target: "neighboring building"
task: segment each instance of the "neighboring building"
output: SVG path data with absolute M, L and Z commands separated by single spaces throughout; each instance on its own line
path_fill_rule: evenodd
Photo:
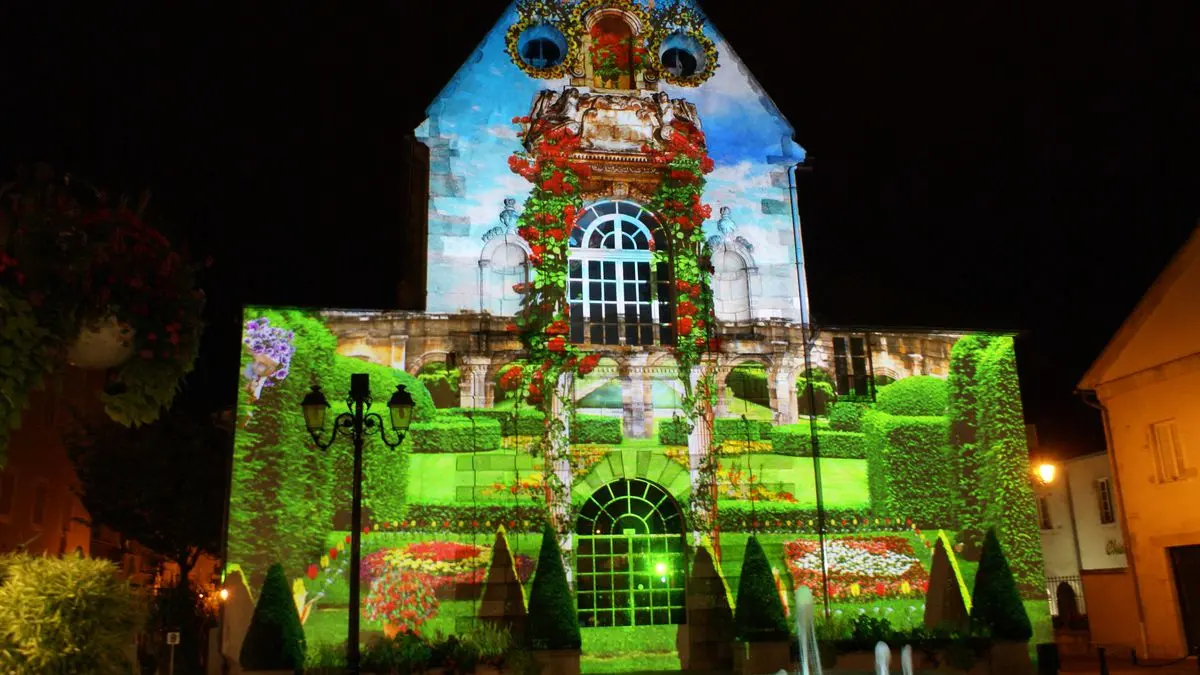
M 1072 618 L 1066 602 L 1074 602 L 1077 615 L 1087 615 L 1090 604 L 1086 595 L 1087 579 L 1090 575 L 1123 571 L 1125 566 L 1124 547 L 1112 486 L 1107 454 L 1093 453 L 1057 463 L 1057 474 L 1049 484 L 1037 484 L 1034 490 L 1038 508 L 1038 518 L 1051 615 L 1066 622 Z M 1096 598 L 1099 610 L 1103 613 L 1105 597 Z
M 762 542 L 784 590 L 807 586 L 830 612 L 886 614 L 898 629 L 938 621 L 925 615 L 932 549 L 942 531 L 964 558 L 976 560 L 986 531 L 995 528 L 1043 640 L 1049 619 L 1012 335 L 812 325 L 794 172 L 805 156 L 789 125 L 725 40 L 691 2 L 618 0 L 516 1 L 430 107 L 415 136 L 428 148 L 429 171 L 408 176 L 428 175 L 424 272 L 424 305 L 393 312 L 311 311 L 247 308 L 226 552 L 231 591 L 223 626 L 223 654 L 235 661 L 253 609 L 249 600 L 274 562 L 290 576 L 311 650 L 338 643 L 346 636 L 347 529 L 350 476 L 346 442 L 316 452 L 297 405 L 316 380 L 339 413 L 350 375 L 367 373 L 378 410 L 402 384 L 417 402 L 406 452 L 389 452 L 371 438 L 364 471 L 367 631 L 461 632 L 524 600 L 513 583 L 480 600 L 498 529 L 504 528 L 519 573 L 527 575 L 548 521 L 565 555 L 589 659 L 644 651 L 638 670 L 721 669 L 732 639 L 714 613 L 729 599 L 723 590 L 702 598 L 687 577 L 700 550 L 710 549 L 730 589 L 736 589 L 750 535 Z M 895 303 L 919 302 L 940 289 L 921 282 L 918 261 L 911 278 L 896 280 Z
M 105 380 L 104 372 L 65 367 L 47 379 L 44 389 L 32 393 L 29 407 L 22 416 L 21 426 L 13 432 L 6 450 L 6 460 L 0 472 L 0 552 L 24 550 L 34 554 L 59 555 L 74 553 L 111 560 L 131 581 L 140 585 L 151 584 L 157 570 L 157 559 L 152 553 L 106 528 L 91 528 L 86 525 L 89 516 L 76 495 L 79 484 L 61 437 L 75 414 L 89 415 L 98 412 L 100 403 L 96 395 Z
M 1078 385 L 1080 390 L 1102 411 L 1110 459 L 1114 468 L 1112 487 L 1126 531 L 1128 573 L 1096 584 L 1096 594 L 1112 597 L 1123 610 L 1113 616 L 1114 625 L 1101 627 L 1091 620 L 1094 641 L 1097 630 L 1124 637 L 1125 643 L 1152 657 L 1172 657 L 1200 653 L 1200 393 L 1200 231 L 1199 227 L 1155 282 Z

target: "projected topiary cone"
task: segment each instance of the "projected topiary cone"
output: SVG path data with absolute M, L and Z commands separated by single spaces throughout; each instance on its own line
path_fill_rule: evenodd
M 526 633 L 528 641 L 543 675 L 578 675 L 580 671 L 580 656 L 581 636 L 575 604 L 566 577 L 561 554 L 554 531 L 548 525 L 544 530 L 541 548 L 530 595 Z
M 755 536 L 750 536 L 747 542 L 739 583 L 734 620 L 738 642 L 735 646 L 735 671 L 747 675 L 759 675 L 788 669 L 790 665 L 790 652 L 788 624 L 768 559 Z
M 296 606 L 282 565 L 277 563 L 270 567 L 254 611 L 249 628 L 243 643 L 239 661 L 244 672 L 301 673 L 304 667 L 306 643 Z
M 516 642 L 524 642 L 527 617 L 526 600 L 504 528 L 498 530 L 494 544 L 491 564 L 488 570 L 478 616 L 483 620 L 508 630 Z
M 990 637 L 992 641 L 990 658 L 991 672 L 1024 675 L 1033 671 L 1028 651 L 1028 642 L 1033 635 L 1032 627 L 1004 553 L 994 530 L 989 528 L 984 540 L 972 598 L 970 625 L 973 633 Z

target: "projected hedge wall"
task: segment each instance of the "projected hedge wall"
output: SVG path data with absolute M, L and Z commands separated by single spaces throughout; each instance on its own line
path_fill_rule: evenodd
M 885 386 L 871 386 L 864 397 L 839 384 L 834 336 L 819 336 L 806 372 L 802 361 L 734 351 L 746 345 L 733 340 L 709 357 L 717 384 L 708 445 L 716 510 L 712 527 L 702 531 L 693 510 L 695 432 L 683 414 L 673 356 L 667 350 L 603 355 L 571 382 L 567 433 L 568 480 L 550 496 L 545 448 L 546 416 L 508 373 L 529 367 L 517 349 L 458 357 L 457 378 L 435 378 L 444 389 L 438 408 L 426 385 L 447 357 L 427 331 L 433 320 L 418 314 L 382 315 L 247 309 L 227 557 L 256 587 L 271 562 L 282 562 L 292 580 L 310 644 L 343 641 L 346 628 L 350 444 L 342 441 L 323 453 L 311 446 L 298 405 L 310 383 L 321 383 L 338 413 L 351 373 L 368 372 L 376 400 L 384 402 L 397 383 L 407 386 L 417 404 L 415 423 L 398 451 L 369 440 L 366 450 L 363 595 L 366 631 L 460 632 L 486 614 L 485 582 L 501 528 L 519 580 L 528 584 L 553 500 L 567 490 L 570 558 L 586 652 L 674 652 L 674 627 L 684 620 L 686 580 L 699 536 L 710 544 L 729 588 L 737 589 L 747 537 L 757 535 L 786 598 L 799 585 L 808 586 L 848 634 L 851 619 L 863 613 L 887 619 L 897 628 L 922 626 L 935 541 L 944 530 L 970 589 L 983 533 L 996 527 L 1036 625 L 1048 619 L 1012 341 L 1007 336 L 865 336 L 878 362 L 891 363 Z M 895 371 L 907 343 L 929 349 L 921 374 Z M 612 630 L 644 627 L 653 645 L 611 637 Z M 802 405 L 818 392 L 824 401 L 815 415 Z M 815 479 L 820 471 L 823 531 Z M 398 350 L 392 336 L 407 336 L 407 348 Z M 820 572 L 822 538 L 829 574 Z

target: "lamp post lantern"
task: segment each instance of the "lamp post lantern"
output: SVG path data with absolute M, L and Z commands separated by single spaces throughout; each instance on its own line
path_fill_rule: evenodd
M 339 436 L 350 437 L 354 447 L 352 483 L 350 572 L 349 577 L 349 633 L 347 643 L 347 660 L 348 672 L 355 675 L 359 674 L 360 581 L 361 534 L 363 529 L 361 508 L 362 496 L 363 446 L 366 435 L 377 434 L 387 447 L 396 448 L 402 443 L 412 420 L 414 401 L 403 385 L 398 385 L 388 402 L 389 422 L 396 440 L 389 437 L 380 414 L 369 411 L 373 403 L 367 374 L 352 374 L 349 394 L 346 399 L 348 412 L 337 415 L 326 440 L 322 440 L 329 404 L 319 386 L 314 385 L 301 404 L 307 429 L 316 445 L 322 450 L 328 449 Z

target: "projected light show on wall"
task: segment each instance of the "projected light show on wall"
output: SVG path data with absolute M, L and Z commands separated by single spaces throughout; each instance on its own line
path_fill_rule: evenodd
M 719 34 L 690 2 L 517 2 L 435 102 L 417 134 L 431 149 L 426 312 L 365 312 L 246 308 L 226 569 L 256 593 L 272 564 L 281 563 L 291 583 L 309 650 L 346 641 L 349 574 L 359 573 L 365 634 L 464 634 L 485 621 L 521 632 L 547 526 L 562 557 L 581 637 L 584 672 L 679 669 L 743 629 L 738 609 L 752 557 L 765 554 L 773 601 L 789 616 L 795 588 L 810 588 L 821 621 L 848 635 L 863 615 L 905 630 L 940 623 L 950 595 L 967 605 L 986 532 L 995 530 L 1035 631 L 1044 631 L 1049 619 L 1012 338 L 1001 334 L 813 329 L 809 322 L 791 167 L 804 158 L 791 129 Z M 339 413 L 352 374 L 367 373 L 378 413 L 399 384 L 414 398 L 414 421 L 399 449 L 368 438 L 365 453 L 362 569 L 349 570 L 350 444 L 315 449 L 298 403 L 318 383 Z M 728 635 L 718 635 L 720 621 L 697 620 L 700 609 L 729 613 Z

